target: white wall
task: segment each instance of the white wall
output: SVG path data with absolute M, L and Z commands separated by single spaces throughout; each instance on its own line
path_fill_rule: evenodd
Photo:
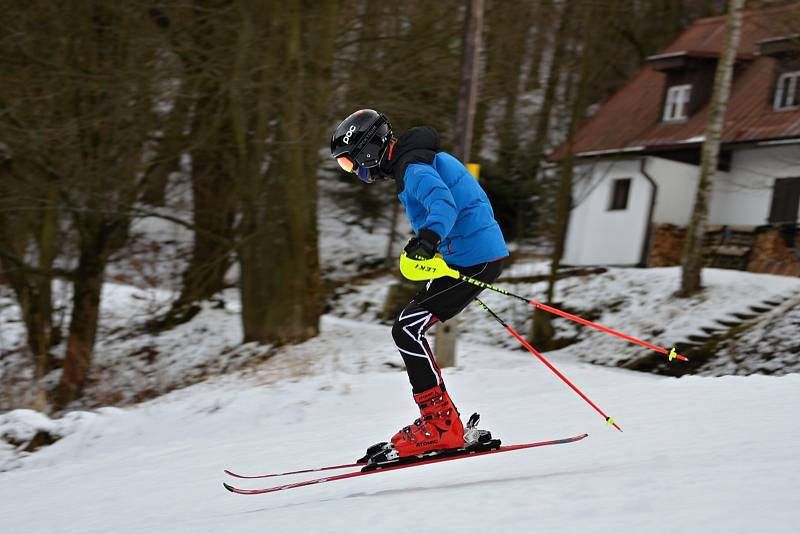
M 653 186 L 641 173 L 639 159 L 626 161 L 601 162 L 591 166 L 584 165 L 576 168 L 576 176 L 587 174 L 577 180 L 573 195 L 574 206 L 570 216 L 565 248 L 564 263 L 575 265 L 606 264 L 621 265 L 634 265 L 640 263 Z M 627 209 L 609 211 L 614 179 L 632 178 Z
M 757 147 L 733 152 L 730 172 L 717 172 L 713 178 L 708 225 L 755 226 L 767 224 L 771 205 L 775 178 L 786 177 L 800 177 L 800 144 L 768 147 Z M 658 158 L 649 157 L 645 168 L 658 185 L 657 203 L 653 223 L 668 223 L 684 226 L 688 225 L 699 175 L 699 167 Z
M 656 205 L 653 217 L 653 222 L 659 224 L 672 224 L 680 226 L 687 226 L 693 209 L 694 198 L 699 177 L 699 167 L 692 165 L 654 157 L 646 158 L 645 170 L 656 183 L 658 187 Z
M 800 145 L 782 145 L 770 147 L 759 147 L 734 152 L 729 173 L 719 173 L 714 177 L 713 192 L 709 216 L 709 225 L 721 225 L 755 226 L 767 224 L 771 205 L 775 178 L 792 177 L 800 177 Z
M 652 191 L 652 186 L 641 171 L 641 159 L 605 161 L 576 167 L 576 182 L 573 192 L 574 207 L 571 213 L 565 248 L 564 263 L 576 265 L 607 264 L 632 265 L 639 264 L 647 227 Z M 730 172 L 717 172 L 713 178 L 708 225 L 753 226 L 767 224 L 771 205 L 775 178 L 800 177 L 800 144 L 753 148 L 734 152 Z M 699 174 L 699 167 L 655 157 L 646 157 L 644 170 L 658 186 L 653 217 L 653 223 L 687 226 L 691 215 Z M 631 177 L 632 181 L 627 210 L 608 211 L 614 179 Z

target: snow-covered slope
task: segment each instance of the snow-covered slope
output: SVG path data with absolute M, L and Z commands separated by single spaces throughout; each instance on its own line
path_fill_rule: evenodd
M 794 296 L 764 316 L 760 320 L 747 325 L 739 332 L 722 342 L 716 352 L 717 358 L 709 362 L 705 367 L 700 369 L 701 374 L 709 368 L 713 373 L 724 374 L 744 374 L 761 373 L 770 374 L 785 369 L 800 371 L 800 292 L 795 292 Z
M 461 368 L 446 370 L 448 386 L 463 414 L 481 411 L 485 425 L 509 443 L 561 437 L 587 431 L 590 438 L 578 443 L 447 463 L 260 496 L 235 496 L 222 489 L 223 468 L 257 471 L 340 463 L 354 459 L 367 444 L 384 439 L 415 416 L 405 373 L 382 365 L 391 356 L 389 328 L 325 317 L 321 336 L 267 362 L 255 373 L 217 378 L 129 409 L 104 409 L 91 414 L 71 415 L 72 433 L 53 445 L 18 461 L 20 467 L 0 474 L 3 534 L 41 533 L 368 532 L 390 533 L 433 528 L 438 532 L 522 532 L 661 533 L 691 532 L 762 533 L 796 532 L 799 425 L 795 414 L 800 398 L 800 375 L 671 379 L 552 359 L 557 366 L 620 424 L 625 433 L 614 430 L 541 364 L 523 352 L 463 343 Z
M 720 354 L 723 358 L 713 358 L 700 372 L 707 375 L 800 372 L 800 322 L 800 306 L 788 309 L 789 304 L 800 302 L 800 278 L 769 275 L 730 270 L 708 268 L 703 270 L 704 291 L 689 299 L 676 298 L 675 294 L 680 282 L 680 267 L 644 269 L 626 268 L 609 268 L 602 274 L 570 277 L 557 282 L 555 299 L 558 307 L 586 317 L 600 324 L 664 347 L 678 346 L 680 350 L 691 336 L 702 335 L 705 328 L 727 330 L 719 321 L 737 320 L 735 314 L 744 313 L 768 300 L 780 301 L 793 295 L 786 310 L 779 308 L 746 338 L 746 350 L 737 355 L 736 346 Z M 603 365 L 615 366 L 625 361 L 649 353 L 641 347 L 556 316 L 554 323 L 559 338 L 571 338 L 576 342 L 557 352 L 558 357 L 577 359 Z M 395 279 L 387 276 L 369 281 L 355 288 L 342 288 L 334 301 L 334 313 L 342 317 L 376 320 L 388 287 Z M 470 305 L 459 316 L 462 336 L 472 342 L 482 342 L 509 348 L 519 345 L 477 306 Z M 520 295 L 545 301 L 546 282 L 518 282 L 525 277 L 545 274 L 549 267 L 547 262 L 528 261 L 515 263 L 501 275 L 497 285 Z M 480 298 L 518 331 L 527 335 L 533 309 L 524 302 L 484 290 Z

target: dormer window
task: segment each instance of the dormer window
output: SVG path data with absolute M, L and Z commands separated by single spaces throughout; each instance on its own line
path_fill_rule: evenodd
M 778 80 L 774 100 L 774 109 L 779 111 L 793 109 L 800 107 L 800 71 L 782 73 Z
M 663 122 L 676 122 L 685 121 L 688 117 L 688 106 L 691 94 L 691 90 L 692 86 L 689 84 L 669 87 L 666 96 L 663 118 Z

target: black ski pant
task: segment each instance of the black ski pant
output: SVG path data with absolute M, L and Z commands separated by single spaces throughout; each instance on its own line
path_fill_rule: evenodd
M 458 314 L 483 290 L 478 286 L 450 277 L 443 277 L 429 281 L 424 289 L 420 291 L 402 311 L 393 326 L 392 333 L 394 341 L 404 361 L 414 395 L 443 384 L 441 372 L 425 335 L 426 331 L 437 322 L 445 322 Z M 501 274 L 503 266 L 503 259 L 467 267 L 451 266 L 462 274 L 490 284 Z

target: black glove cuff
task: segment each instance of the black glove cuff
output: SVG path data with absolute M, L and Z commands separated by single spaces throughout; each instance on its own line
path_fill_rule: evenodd
M 435 232 L 431 230 L 427 229 L 421 229 L 418 234 L 419 239 L 427 242 L 433 245 L 434 249 L 438 248 L 439 243 L 440 244 L 441 240 L 440 236 Z

